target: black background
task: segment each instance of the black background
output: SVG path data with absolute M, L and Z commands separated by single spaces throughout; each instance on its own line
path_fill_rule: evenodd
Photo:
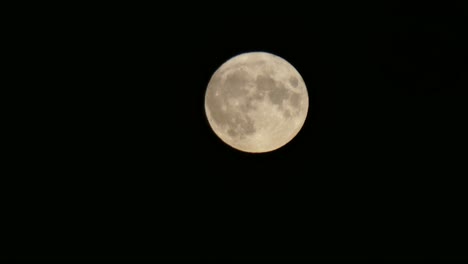
M 312 260 L 421 259 L 466 259 L 466 175 L 466 106 L 467 71 L 466 4 L 410 4 L 393 1 L 384 4 L 326 3 L 253 5 L 248 3 L 214 6 L 178 4 L 171 6 L 146 5 L 68 6 L 25 25 L 29 41 L 21 46 L 34 67 L 44 70 L 32 78 L 38 89 L 24 94 L 34 107 L 25 112 L 21 136 L 25 142 L 18 155 L 21 161 L 16 170 L 20 182 L 11 203 L 14 210 L 14 257 L 21 259 L 79 259 L 180 260 L 213 259 L 230 260 L 253 259 Z M 204 93 L 211 75 L 227 59 L 248 51 L 265 51 L 281 56 L 296 67 L 306 81 L 310 104 L 306 123 L 296 138 L 278 151 L 257 155 L 239 152 L 223 143 L 210 129 L 204 111 Z

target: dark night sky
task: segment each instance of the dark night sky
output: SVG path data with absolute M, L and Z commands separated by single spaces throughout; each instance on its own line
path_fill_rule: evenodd
M 32 257 L 161 259 L 198 258 L 335 259 L 466 258 L 466 221 L 461 217 L 468 198 L 463 184 L 466 173 L 466 89 L 468 85 L 467 68 L 466 5 L 413 5 L 393 1 L 387 4 L 357 5 L 353 3 L 270 6 L 266 8 L 247 6 L 229 14 L 217 14 L 218 8 L 198 12 L 191 6 L 167 8 L 148 6 L 90 8 L 48 35 L 60 37 L 58 65 L 66 89 L 47 98 L 52 102 L 29 118 L 41 128 L 33 140 L 36 173 L 45 177 L 31 179 L 25 188 L 24 217 L 18 222 L 25 231 L 17 245 L 30 248 L 17 255 Z M 243 153 L 226 146 L 211 130 L 204 114 L 204 92 L 212 74 L 226 59 L 247 51 L 265 51 L 281 56 L 295 66 L 307 83 L 310 105 L 306 123 L 296 138 L 280 150 L 260 155 Z M 47 117 L 37 121 L 43 112 Z

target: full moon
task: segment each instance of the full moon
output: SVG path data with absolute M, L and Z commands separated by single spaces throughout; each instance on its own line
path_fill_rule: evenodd
M 215 134 L 224 142 L 237 150 L 253 153 L 259 153 L 273 151 L 283 146 L 292 140 L 301 129 L 307 116 L 309 100 L 306 86 L 303 79 L 297 70 L 283 58 L 266 52 L 251 52 L 241 54 L 231 58 L 219 67 L 212 76 L 208 84 L 205 96 L 205 110 L 208 121 Z

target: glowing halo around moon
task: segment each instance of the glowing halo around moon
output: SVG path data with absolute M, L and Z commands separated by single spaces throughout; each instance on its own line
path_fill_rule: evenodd
M 238 55 L 228 60 L 217 69 L 209 81 L 205 96 L 205 110 L 209 124 L 217 136 L 224 142 L 230 146 L 241 151 L 253 153 L 259 153 L 273 151 L 283 146 L 292 140 L 300 131 L 306 119 L 308 110 L 309 100 L 306 86 L 303 79 L 297 70 L 289 63 L 281 57 L 265 52 L 251 52 Z

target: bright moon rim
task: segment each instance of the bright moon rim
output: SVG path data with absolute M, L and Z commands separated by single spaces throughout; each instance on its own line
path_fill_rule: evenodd
M 273 151 L 283 146 L 289 142 L 298 134 L 304 123 L 307 115 L 309 100 L 306 86 L 300 74 L 290 63 L 278 56 L 264 52 L 252 52 L 241 54 L 230 59 L 218 68 L 209 81 L 205 96 L 205 110 L 210 126 L 218 137 L 224 142 L 234 148 L 246 152 L 257 153 Z

